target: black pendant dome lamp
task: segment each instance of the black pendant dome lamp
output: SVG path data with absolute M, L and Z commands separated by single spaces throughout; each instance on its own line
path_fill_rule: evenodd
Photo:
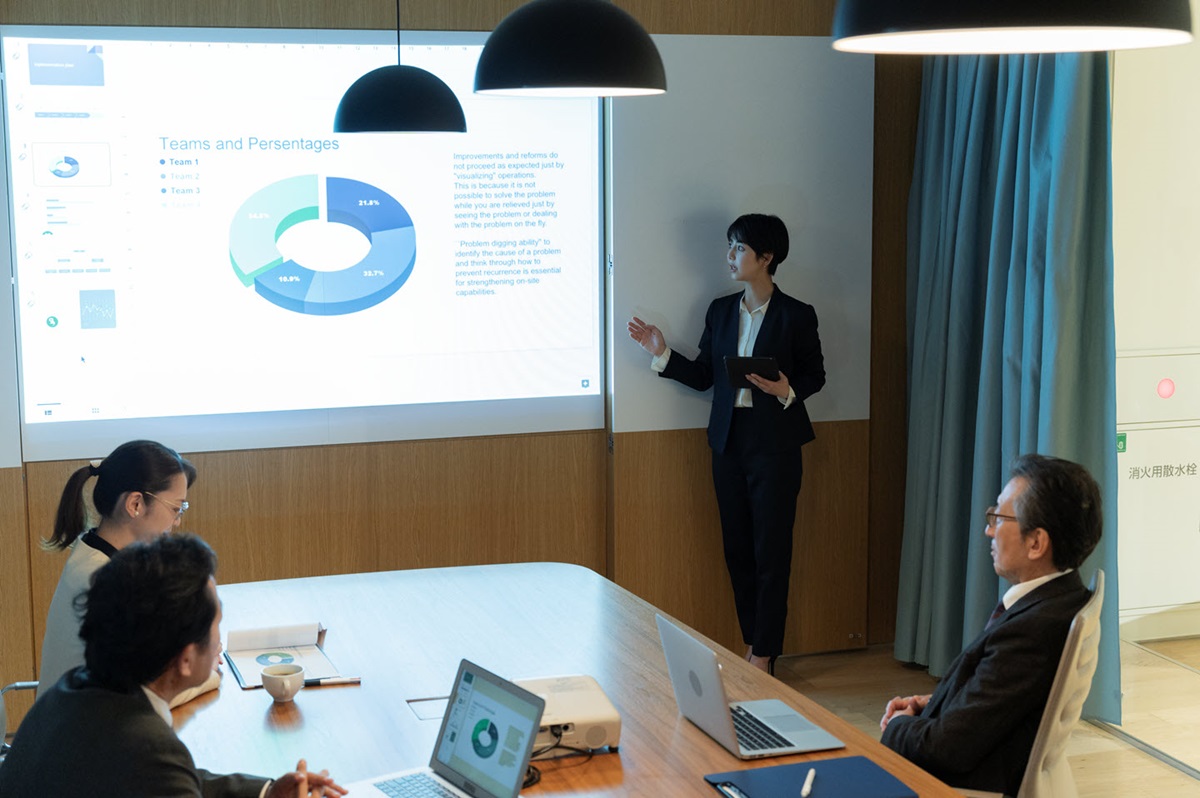
M 334 122 L 334 131 L 339 133 L 362 132 L 466 132 L 465 116 L 458 98 L 446 83 L 426 70 L 400 64 L 400 6 L 397 0 L 396 13 L 397 41 L 397 64 L 378 68 L 362 76 L 348 88 L 338 106 Z
M 833 25 L 834 48 L 852 52 L 933 54 L 1034 53 L 1099 51 L 1165 46 L 1192 42 L 1191 13 L 1188 0 L 838 0 Z
M 666 91 L 666 78 L 661 56 L 649 34 L 632 15 L 607 0 L 532 0 L 509 14 L 488 37 L 480 57 L 475 76 L 475 92 L 480 93 L 544 96 L 602 97 L 659 94 Z

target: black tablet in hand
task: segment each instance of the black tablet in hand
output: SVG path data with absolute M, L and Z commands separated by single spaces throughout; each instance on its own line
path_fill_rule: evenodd
M 724 361 L 726 370 L 730 383 L 735 389 L 750 388 L 755 387 L 747 380 L 746 375 L 755 374 L 766 379 L 775 380 L 779 379 L 779 371 L 777 363 L 774 357 L 743 357 L 725 356 Z

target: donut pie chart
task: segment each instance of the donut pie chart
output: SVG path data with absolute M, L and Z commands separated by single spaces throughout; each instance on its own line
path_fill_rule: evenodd
M 475 724 L 471 737 L 472 745 L 476 754 L 482 758 L 488 758 L 494 754 L 498 746 L 499 734 L 497 727 L 490 719 L 483 718 Z
M 79 161 L 73 157 L 64 155 L 55 162 L 51 168 L 51 173 L 56 176 L 62 178 L 69 178 L 75 176 L 79 171 Z
M 368 183 L 341 177 L 325 177 L 325 221 L 353 226 L 371 242 L 371 248 L 360 262 L 342 270 L 325 272 L 313 270 L 282 256 L 276 243 L 287 229 L 302 222 L 321 219 L 319 175 L 301 175 L 278 181 L 255 192 L 242 204 L 231 223 L 229 252 L 234 271 L 245 287 L 252 285 L 260 296 L 279 307 L 298 313 L 324 316 L 350 314 L 373 307 L 394 294 L 410 277 L 416 258 L 415 232 L 410 215 L 390 194 Z
M 291 655 L 284 652 L 265 652 L 256 656 L 256 662 L 261 665 L 265 666 L 291 663 L 295 660 Z

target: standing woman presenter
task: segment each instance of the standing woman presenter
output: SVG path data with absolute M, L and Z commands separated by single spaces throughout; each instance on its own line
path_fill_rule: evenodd
M 690 360 L 669 348 L 660 329 L 635 317 L 627 324 L 630 337 L 655 358 L 650 366 L 661 375 L 700 391 L 714 388 L 707 434 L 712 453 L 712 474 L 721 522 L 724 552 L 748 660 L 756 667 L 773 672 L 774 660 L 783 650 L 796 504 L 802 480 L 802 446 L 816 437 L 803 401 L 821 389 L 826 380 L 816 315 L 812 306 L 784 294 L 772 277 L 789 252 L 787 227 L 777 216 L 751 214 L 740 216 L 727 228 L 729 279 L 742 284 L 744 290 L 713 300 L 708 309 L 696 359 Z M 773 356 L 779 369 L 777 380 L 754 374 L 747 376 L 752 388 L 734 388 L 723 366 L 725 356 Z
M 49 690 L 66 671 L 84 664 L 84 644 L 79 634 L 81 620 L 76 607 L 76 598 L 90 587 L 91 577 L 116 552 L 134 542 L 146 542 L 177 528 L 188 506 L 187 493 L 197 474 L 193 465 L 173 450 L 154 441 L 138 440 L 122 444 L 97 465 L 92 463 L 76 470 L 68 480 L 60 500 L 52 536 L 43 545 L 50 550 L 71 549 L 48 610 L 39 674 L 38 697 Z M 173 703 L 174 707 L 219 686 L 220 675 L 215 671 L 203 685 L 182 692 Z M 88 481 L 95 478 L 91 501 L 100 517 L 98 526 L 88 529 L 84 490 Z

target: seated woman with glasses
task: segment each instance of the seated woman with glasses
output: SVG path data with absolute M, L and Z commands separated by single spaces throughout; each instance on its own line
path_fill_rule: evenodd
M 42 545 L 49 550 L 71 549 L 50 605 L 42 648 L 38 696 L 49 690 L 67 671 L 84 664 L 84 644 L 79 635 L 80 617 L 76 610 L 76 598 L 90 587 L 91 576 L 119 550 L 132 543 L 151 540 L 176 528 L 188 506 L 187 493 L 196 476 L 196 467 L 173 450 L 157 442 L 140 440 L 124 443 L 103 460 L 79 468 L 69 478 L 61 496 L 52 536 Z M 91 501 L 100 517 L 98 526 L 86 530 L 85 485 L 91 477 L 96 477 Z M 219 686 L 220 675 L 216 670 L 204 684 L 177 696 L 173 707 Z

